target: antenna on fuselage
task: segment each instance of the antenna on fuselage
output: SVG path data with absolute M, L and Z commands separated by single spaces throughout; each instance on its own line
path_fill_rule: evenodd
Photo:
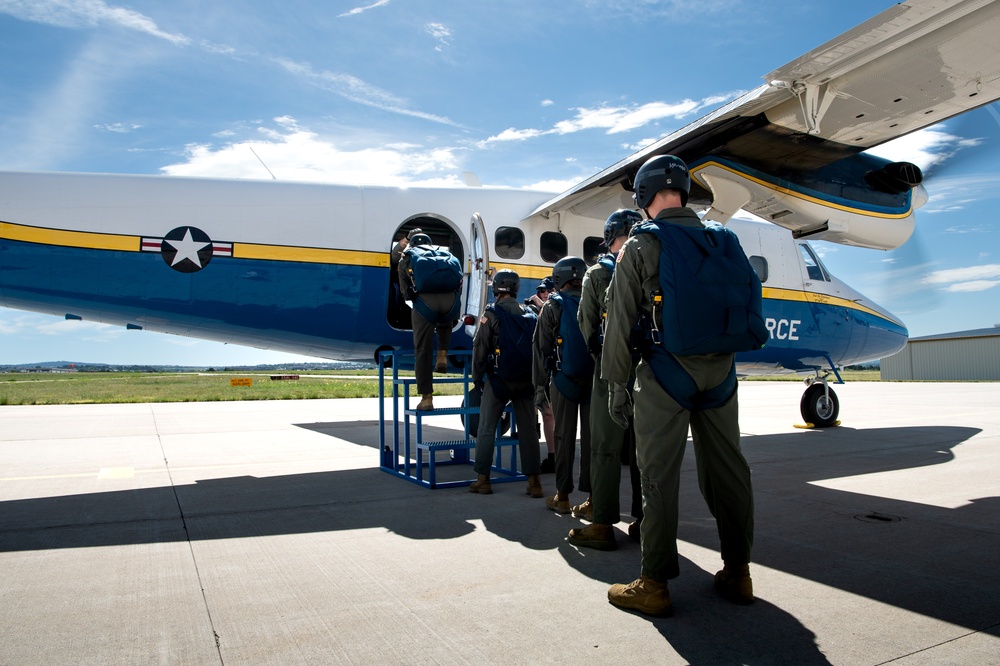
M 252 146 L 248 146 L 248 147 L 254 155 L 260 162 L 268 172 L 271 175 L 272 179 L 277 180 L 275 176 L 267 166 L 264 162 L 254 150 Z

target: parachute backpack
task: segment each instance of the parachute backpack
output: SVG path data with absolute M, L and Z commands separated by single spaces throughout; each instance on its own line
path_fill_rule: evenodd
M 594 369 L 594 361 L 577 322 L 577 315 L 579 307 L 579 300 L 564 292 L 558 292 L 550 295 L 549 300 L 558 303 L 561 307 L 559 334 L 556 346 L 556 371 L 553 375 L 553 381 L 561 393 L 575 403 L 589 403 L 590 397 L 589 387 Z
M 497 315 L 499 322 L 499 333 L 497 343 L 493 353 L 492 377 L 507 382 L 530 382 L 532 369 L 532 340 L 538 316 L 531 310 L 525 307 L 521 315 L 517 316 L 494 304 L 489 304 L 486 309 Z
M 632 234 L 651 233 L 660 239 L 660 294 L 653 294 L 652 342 L 666 351 L 680 356 L 753 351 L 762 348 L 769 337 L 762 314 L 762 296 L 760 280 L 751 266 L 735 234 L 721 224 L 710 222 L 703 227 L 690 227 L 664 222 L 651 221 L 636 226 Z
M 428 245 L 422 246 L 411 246 L 406 250 L 410 255 L 409 273 L 417 293 L 439 293 L 458 292 L 461 286 L 463 277 L 461 264 L 457 258 L 446 250 Z

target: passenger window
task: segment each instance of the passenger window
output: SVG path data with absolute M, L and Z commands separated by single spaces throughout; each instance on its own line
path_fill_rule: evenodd
M 768 276 L 768 264 L 766 258 L 762 256 L 755 255 L 749 257 L 749 261 L 753 269 L 757 275 L 761 283 L 766 283 Z
M 584 239 L 583 248 L 583 253 L 582 257 L 588 265 L 594 265 L 600 256 L 604 253 L 604 248 L 600 246 L 603 242 L 603 238 L 593 237 L 588 237 Z
M 562 234 L 557 232 L 545 232 L 541 235 L 540 242 L 540 255 L 543 260 L 550 263 L 555 263 L 564 257 L 568 255 L 568 245 L 566 237 Z
M 820 281 L 828 281 L 828 280 L 817 258 L 810 247 L 805 244 L 800 244 L 799 246 L 807 271 L 809 279 Z
M 506 259 L 518 259 L 523 258 L 525 250 L 524 235 L 520 229 L 513 227 L 499 227 L 495 234 L 494 247 L 498 257 Z

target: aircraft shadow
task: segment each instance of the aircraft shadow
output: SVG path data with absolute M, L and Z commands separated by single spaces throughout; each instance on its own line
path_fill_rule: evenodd
M 841 429 L 747 437 L 742 441 L 754 474 L 756 514 L 754 563 L 975 630 L 996 626 L 996 619 L 986 623 L 983 609 L 1000 607 L 1000 573 L 994 563 L 1000 549 L 1000 497 L 978 498 L 969 505 L 952 509 L 828 489 L 810 483 L 822 479 L 924 467 L 952 460 L 952 449 L 981 431 L 972 427 L 914 427 L 863 430 Z M 580 551 L 565 542 L 566 532 L 580 521 L 546 511 L 541 500 L 526 497 L 522 482 L 494 485 L 494 496 L 471 495 L 464 488 L 431 491 L 372 468 L 266 477 L 247 476 L 199 480 L 186 485 L 0 501 L 0 552 L 209 540 L 375 528 L 383 528 L 410 539 L 449 539 L 472 533 L 478 520 L 493 534 L 535 550 L 557 549 L 569 565 L 591 578 L 609 583 L 633 580 L 639 573 L 640 548 L 622 535 L 619 552 Z M 754 614 L 743 614 L 751 624 L 729 629 L 691 603 L 682 620 L 656 624 L 681 655 L 688 640 L 703 650 L 705 629 L 726 634 L 728 645 L 720 638 L 716 663 L 753 663 L 747 641 L 772 641 L 799 663 L 823 663 L 806 629 L 767 600 L 767 590 L 760 591 Z M 718 550 L 716 526 L 698 491 L 692 450 L 686 453 L 681 491 L 680 540 Z M 377 425 L 367 422 L 302 426 L 365 447 L 378 447 Z M 678 595 L 711 590 L 711 574 L 685 561 Z M 622 507 L 630 506 L 628 481 L 622 484 Z M 552 491 L 553 476 L 544 475 L 543 486 Z

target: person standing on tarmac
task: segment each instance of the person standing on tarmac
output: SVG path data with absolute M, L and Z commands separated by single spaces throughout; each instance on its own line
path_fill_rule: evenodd
M 673 614 L 667 581 L 679 575 L 677 543 L 679 478 L 689 425 L 696 457 L 699 487 L 717 523 L 724 568 L 715 574 L 714 585 L 725 599 L 746 605 L 755 601 L 749 567 L 754 531 L 754 507 L 750 469 L 741 451 L 736 381 L 729 395 L 711 401 L 708 408 L 685 409 L 673 395 L 693 405 L 734 377 L 735 353 L 676 356 L 647 344 L 635 372 L 634 409 L 638 464 L 641 472 L 644 514 L 641 526 L 642 575 L 632 583 L 611 585 L 607 595 L 611 605 L 660 617 Z M 631 333 L 642 315 L 655 326 L 663 326 L 654 309 L 654 297 L 660 293 L 660 240 L 655 234 L 634 232 L 621 250 L 608 294 L 608 310 L 602 361 L 602 377 L 610 383 L 610 415 L 621 423 L 626 423 L 634 410 L 626 387 L 632 367 Z M 700 228 L 704 226 L 694 211 L 686 206 L 691 181 L 685 162 L 669 154 L 652 157 L 638 171 L 634 180 L 634 201 L 655 225 L 678 225 Z M 662 385 L 656 378 L 652 364 L 663 362 L 664 354 L 690 377 L 690 387 Z M 683 320 L 685 313 L 674 313 L 670 295 L 662 293 L 663 303 L 657 309 Z
M 601 378 L 600 365 L 603 336 L 606 292 L 612 279 L 617 254 L 628 237 L 633 225 L 642 221 L 641 215 L 633 210 L 620 209 L 611 214 L 605 223 L 603 244 L 608 250 L 587 272 L 584 278 L 578 318 L 581 332 L 596 360 L 590 406 L 591 432 L 591 475 L 592 495 L 579 512 L 575 509 L 572 515 L 592 521 L 590 526 L 569 530 L 569 542 L 577 546 L 608 550 L 617 549 L 613 526 L 620 520 L 621 449 L 625 440 L 629 442 L 630 475 L 632 494 L 631 514 L 638 520 L 629 525 L 629 535 L 637 539 L 642 514 L 642 495 L 632 433 L 613 420 L 608 409 L 608 383 Z
M 413 302 L 412 325 L 414 341 L 414 367 L 417 389 L 423 399 L 417 404 L 416 410 L 433 410 L 432 396 L 433 392 L 432 367 L 434 372 L 447 373 L 447 356 L 452 330 L 456 325 L 461 305 L 459 290 L 436 292 L 418 291 L 415 286 L 412 268 L 415 248 L 429 248 L 432 244 L 431 238 L 425 233 L 419 232 L 411 235 L 408 246 L 401 254 L 398 270 L 401 291 Z M 434 362 L 434 337 L 436 331 L 438 346 L 436 366 Z
M 579 417 L 581 436 L 580 490 L 590 494 L 590 396 L 593 368 L 593 362 L 579 328 L 577 317 L 583 277 L 587 269 L 586 261 L 578 257 L 565 257 L 554 264 L 553 275 L 557 292 L 550 295 L 540 312 L 533 342 L 533 366 L 532 377 L 535 387 L 534 404 L 542 411 L 550 401 L 554 417 L 556 494 L 546 499 L 546 507 L 563 515 L 572 511 L 568 496 L 573 490 L 573 472 L 576 444 L 577 422 Z
M 540 480 L 539 448 L 536 427 L 537 422 L 532 398 L 531 369 L 531 341 L 537 319 L 532 311 L 518 303 L 516 299 L 520 283 L 518 273 L 508 269 L 501 269 L 494 275 L 492 287 L 496 303 L 486 307 L 474 337 L 472 374 L 476 387 L 483 390 L 476 444 L 474 468 L 479 478 L 470 485 L 470 493 L 491 494 L 490 472 L 493 464 L 495 437 L 498 423 L 508 401 L 513 403 L 522 471 L 528 478 L 527 494 L 537 499 L 544 496 Z
M 545 439 L 547 451 L 547 457 L 542 460 L 541 467 L 541 474 L 550 474 L 555 472 L 555 459 L 554 419 L 551 404 L 546 404 L 544 408 L 540 411 L 542 420 L 542 429 Z M 551 293 L 555 290 L 555 283 L 551 277 L 546 277 L 537 286 L 535 295 L 525 300 L 524 304 L 538 314 Z

